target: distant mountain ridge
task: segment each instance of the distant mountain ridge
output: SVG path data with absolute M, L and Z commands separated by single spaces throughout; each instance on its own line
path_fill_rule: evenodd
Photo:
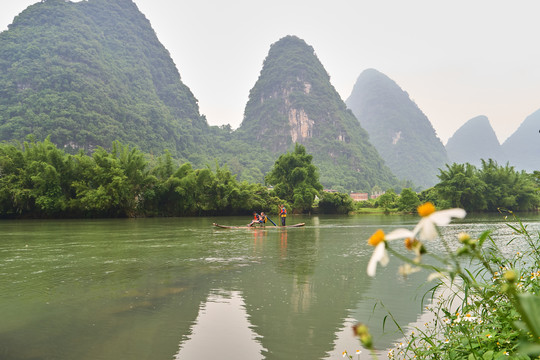
M 485 116 L 478 116 L 469 120 L 456 131 L 449 139 L 446 145 L 446 148 L 450 162 L 455 163 L 469 163 L 477 166 L 481 166 L 481 159 L 485 160 L 492 159 L 500 163 L 503 158 L 501 146 L 493 129 L 487 117 Z
M 540 109 L 527 117 L 520 125 L 516 131 L 501 144 L 499 142 L 493 129 L 486 116 L 479 116 L 469 120 L 457 130 L 447 142 L 446 147 L 451 162 L 462 163 L 466 162 L 477 166 L 481 166 L 481 159 L 485 160 L 492 159 L 502 166 L 508 164 L 519 170 L 523 170 L 530 172 L 540 170 Z
M 508 138 L 504 142 L 501 147 L 503 154 L 503 162 L 508 162 L 518 170 L 524 170 L 528 172 L 532 172 L 536 170 L 540 170 L 540 109 L 538 109 L 524 120 L 515 132 Z
M 360 74 L 346 103 L 369 134 L 370 139 L 394 174 L 400 178 L 409 180 L 424 189 L 438 183 L 438 169 L 443 167 L 448 160 L 446 151 L 429 120 L 425 115 L 403 90 L 389 77 L 374 69 L 367 69 Z
M 330 82 L 330 77 L 316 56 L 313 48 L 295 36 L 286 36 L 272 45 L 264 62 L 259 78 L 252 89 L 245 109 L 243 122 L 237 131 L 239 136 L 253 146 L 261 144 L 265 151 L 278 154 L 288 150 L 297 142 L 304 145 L 309 153 L 313 154 L 315 163 L 321 170 L 321 182 L 327 187 L 338 187 L 368 191 L 375 185 L 386 187 L 396 184 L 397 180 L 386 166 L 374 147 L 370 142 L 367 134 L 350 111 Z

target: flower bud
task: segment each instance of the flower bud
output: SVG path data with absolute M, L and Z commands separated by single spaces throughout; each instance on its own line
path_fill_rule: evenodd
M 461 232 L 458 236 L 458 239 L 460 243 L 467 243 L 471 238 L 469 234 L 465 232 Z
M 368 328 L 366 325 L 360 323 L 352 327 L 355 335 L 358 336 L 363 346 L 368 349 L 372 349 L 373 347 L 373 340 Z
M 517 280 L 517 276 L 516 272 L 512 270 L 509 270 L 505 272 L 503 276 L 504 276 L 505 280 L 509 282 L 509 283 L 513 283 Z

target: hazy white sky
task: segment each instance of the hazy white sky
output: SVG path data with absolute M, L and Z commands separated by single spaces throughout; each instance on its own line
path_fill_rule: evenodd
M 235 129 L 241 123 L 248 96 L 258 77 L 270 45 L 286 35 L 296 35 L 312 46 L 331 78 L 331 82 L 344 100 L 348 98 L 359 74 L 367 68 L 375 68 L 395 81 L 405 90 L 428 117 L 444 143 L 466 121 L 478 115 L 487 115 L 501 142 L 511 135 L 526 117 L 540 108 L 540 48 L 538 44 L 540 0 L 459 0 L 451 1 L 429 0 L 275 0 L 270 2 L 257 0 L 133 0 L 150 21 L 160 40 L 169 51 L 185 83 L 199 101 L 200 110 L 212 125 L 231 124 Z M 0 30 L 5 30 L 15 16 L 37 0 L 0 0 Z

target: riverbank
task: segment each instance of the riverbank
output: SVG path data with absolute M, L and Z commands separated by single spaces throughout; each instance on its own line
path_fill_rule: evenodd
M 374 208 L 360 208 L 350 212 L 351 215 L 370 214 L 377 214 L 396 215 L 400 215 L 411 214 L 408 212 L 399 211 L 396 209 Z

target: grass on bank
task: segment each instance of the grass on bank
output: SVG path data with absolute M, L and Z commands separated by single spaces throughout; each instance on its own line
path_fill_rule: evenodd
M 476 238 L 462 232 L 457 238 L 447 239 L 440 234 L 439 227 L 448 224 L 452 218 L 466 216 L 463 209 L 452 209 L 436 211 L 432 204 L 427 203 L 417 208 L 421 219 L 413 229 L 397 229 L 388 234 L 378 229 L 367 242 L 375 248 L 367 268 L 368 275 L 375 276 L 377 265 L 385 266 L 389 260 L 388 253 L 403 262 L 399 273 L 404 276 L 422 270 L 428 270 L 430 274 L 426 281 L 434 283 L 428 295 L 434 300 L 427 310 L 433 319 L 409 332 L 396 323 L 405 339 L 389 351 L 388 359 L 462 359 L 466 360 L 527 359 L 540 358 L 540 233 L 532 234 L 520 220 L 514 217 L 515 222 L 508 225 L 513 232 L 514 238 L 506 244 L 500 244 L 488 230 Z M 369 330 L 365 325 L 358 324 L 354 329 L 364 348 L 372 351 L 372 357 L 377 358 Z M 446 250 L 443 255 L 430 253 L 427 246 L 430 241 L 440 241 Z M 400 238 L 411 257 L 403 255 L 394 249 Z M 519 252 L 511 253 L 505 247 L 513 243 L 520 246 Z M 390 313 L 382 322 L 392 318 Z M 430 263 L 424 260 L 430 256 Z

